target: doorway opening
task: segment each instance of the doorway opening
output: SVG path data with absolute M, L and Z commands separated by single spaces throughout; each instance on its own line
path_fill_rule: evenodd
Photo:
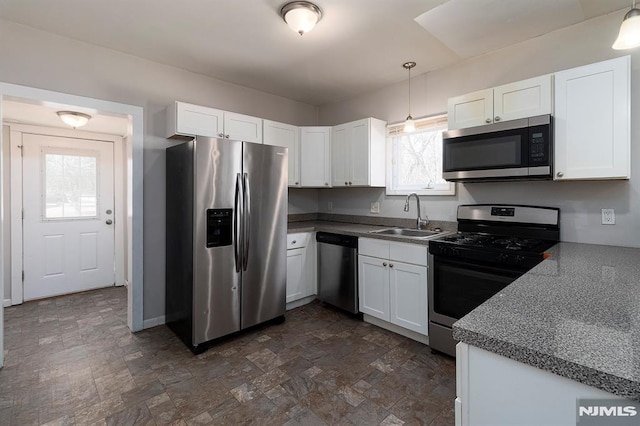
M 142 230 L 142 189 L 143 109 L 139 107 L 9 84 L 0 83 L 0 115 L 3 126 L 0 138 L 0 238 L 0 279 L 4 305 L 18 304 L 24 301 L 112 285 L 126 285 L 127 303 L 127 325 L 132 332 L 143 329 Z M 89 122 L 83 129 L 72 129 L 60 121 L 56 111 L 71 110 L 91 115 Z M 0 366 L 3 366 L 3 310 L 0 308 Z

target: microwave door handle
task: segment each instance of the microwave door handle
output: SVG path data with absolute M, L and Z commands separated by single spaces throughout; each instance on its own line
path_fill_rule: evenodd
M 247 173 L 243 173 L 243 196 L 244 198 L 243 203 L 244 209 L 243 213 L 244 217 L 243 222 L 243 235 L 244 235 L 242 268 L 245 272 L 247 269 L 249 252 L 250 242 L 251 216 L 251 211 L 250 198 L 251 198 L 249 181 Z
M 240 252 L 240 244 L 241 240 L 240 236 L 241 230 L 242 206 L 242 200 L 240 192 L 242 191 L 241 184 L 241 174 L 237 173 L 236 179 L 234 212 L 233 223 L 233 239 L 234 257 L 236 273 L 239 273 L 241 269 Z

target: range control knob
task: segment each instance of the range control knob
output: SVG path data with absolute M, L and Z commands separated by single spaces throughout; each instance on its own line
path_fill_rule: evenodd
M 519 255 L 515 257 L 515 263 L 519 265 L 522 265 L 524 262 L 526 257 Z

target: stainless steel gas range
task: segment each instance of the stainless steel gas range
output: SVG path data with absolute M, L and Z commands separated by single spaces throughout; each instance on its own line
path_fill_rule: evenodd
M 428 327 L 429 343 L 432 349 L 455 357 L 456 342 L 452 337 L 452 324 L 500 291 L 543 260 L 544 252 L 559 241 L 559 226 L 560 210 L 556 208 L 512 205 L 477 204 L 458 206 L 458 233 L 429 241 L 429 323 Z

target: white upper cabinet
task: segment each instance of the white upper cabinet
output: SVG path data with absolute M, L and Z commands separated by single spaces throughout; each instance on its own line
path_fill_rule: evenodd
M 368 118 L 334 126 L 332 134 L 332 186 L 385 186 L 385 152 L 386 122 L 373 118 Z
M 166 113 L 167 125 L 167 138 L 191 138 L 195 136 L 200 136 L 233 139 L 256 143 L 262 143 L 262 119 L 254 117 L 177 101 L 167 107 Z
M 263 143 L 267 145 L 279 146 L 288 148 L 288 186 L 296 187 L 300 187 L 300 141 L 299 128 L 295 126 L 268 120 L 263 120 Z
M 448 99 L 448 125 L 450 130 L 472 127 L 503 121 L 548 114 L 552 114 L 552 75 L 545 75 L 492 88 Z
M 224 138 L 256 143 L 262 143 L 262 119 L 246 115 L 224 111 Z M 219 137 L 223 137 L 220 134 Z
M 300 127 L 300 182 L 302 187 L 330 187 L 331 175 L 331 126 L 315 126 L 313 127 Z
M 618 58 L 555 73 L 555 158 L 554 167 L 556 180 L 587 179 L 627 179 L 630 175 L 630 56 Z
M 166 113 L 167 127 L 167 138 L 192 138 L 197 135 L 208 137 L 218 137 L 223 130 L 223 111 L 207 107 L 190 104 L 177 101 L 167 107 Z

